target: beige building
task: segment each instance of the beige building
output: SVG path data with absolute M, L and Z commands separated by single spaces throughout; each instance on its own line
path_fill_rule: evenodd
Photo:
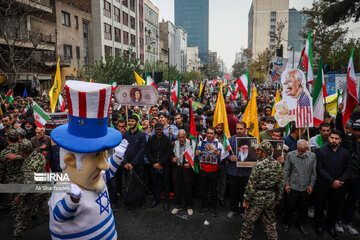
M 273 49 L 276 47 L 276 39 L 270 36 L 270 32 L 276 32 L 276 23 L 282 20 L 283 22 L 286 21 L 285 27 L 282 32 L 281 38 L 287 39 L 288 33 L 289 11 L 289 0 L 253 0 L 248 16 L 248 48 L 252 50 L 253 56 L 254 58 L 257 57 L 257 54 L 265 50 L 266 48 Z M 283 56 L 287 56 L 286 49 L 287 51 L 287 42 L 285 41 L 280 42 L 283 46 Z
M 145 0 L 144 3 L 144 24 L 145 30 L 144 28 L 145 40 L 145 62 L 157 62 L 159 59 L 159 9 L 149 0 Z
M 198 71 L 200 66 L 201 66 L 198 50 L 198 47 L 187 47 L 187 70 L 188 72 L 193 71 Z

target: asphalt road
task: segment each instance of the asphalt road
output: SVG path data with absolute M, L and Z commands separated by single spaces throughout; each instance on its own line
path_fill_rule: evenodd
M 180 218 L 187 213 L 183 210 L 176 216 L 171 214 L 171 207 L 169 212 L 164 211 L 161 204 L 152 209 L 148 208 L 145 209 L 137 208 L 130 210 L 126 208 L 121 208 L 118 203 L 119 208 L 114 212 L 117 230 L 119 239 L 134 240 L 144 239 L 169 240 L 182 240 L 195 239 L 200 240 L 204 239 L 209 240 L 213 239 L 230 240 L 238 239 L 241 227 L 241 216 L 237 215 L 232 219 L 227 219 L 226 215 L 228 211 L 228 207 L 220 207 L 218 216 L 213 218 L 209 212 L 202 216 L 198 212 L 199 206 L 199 202 L 195 200 L 194 211 L 194 215 L 190 216 L 186 219 Z M 26 233 L 25 239 L 34 240 L 50 239 L 50 234 L 48 228 L 48 219 L 43 213 L 39 213 L 36 219 L 31 222 Z M 287 234 L 283 234 L 280 223 L 278 229 L 279 239 L 287 240 L 308 239 L 332 239 L 326 232 L 323 238 L 317 237 L 314 231 L 314 222 L 309 218 L 305 226 L 310 235 L 304 237 L 293 225 Z M 7 217 L 3 209 L 0 213 L 0 239 L 12 239 L 13 221 L 12 217 Z M 262 222 L 258 221 L 253 239 L 265 239 Z M 360 239 L 360 236 L 352 236 L 346 232 L 338 237 L 338 239 L 350 240 L 355 239 Z M 360 230 L 360 215 L 356 213 L 354 226 Z M 147 198 L 147 205 L 151 204 L 151 198 Z M 210 225 L 204 225 L 205 220 L 209 221 Z

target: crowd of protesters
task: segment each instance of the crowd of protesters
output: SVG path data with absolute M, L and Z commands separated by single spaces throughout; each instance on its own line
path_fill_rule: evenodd
M 219 206 L 228 209 L 227 218 L 234 219 L 239 216 L 239 221 L 248 207 L 248 203 L 242 204 L 247 196 L 247 187 L 252 167 L 237 167 L 235 163 L 237 157 L 247 162 L 251 156 L 245 154 L 237 156 L 234 152 L 223 158 L 224 125 L 220 124 L 213 126 L 213 121 L 218 92 L 210 92 L 206 88 L 200 100 L 196 94 L 187 91 L 187 87 L 183 85 L 177 112 L 166 94 L 160 94 L 157 106 L 148 107 L 138 106 L 131 107 L 121 106 L 112 100 L 108 125 L 120 131 L 122 135 L 129 143 L 121 166 L 114 177 L 108 183 L 109 195 L 112 207 L 116 210 L 117 206 L 128 207 L 154 208 L 162 201 L 163 210 L 176 214 L 184 209 L 188 215 L 209 213 L 217 218 Z M 263 87 L 258 89 L 257 101 L 260 136 L 260 143 L 267 139 L 284 140 L 284 155 L 274 160 L 281 164 L 283 173 L 283 189 L 275 194 L 283 198 L 276 203 L 277 218 L 282 224 L 282 231 L 287 232 L 292 224 L 293 213 L 297 211 L 296 227 L 305 235 L 309 234 L 303 223 L 309 218 L 314 218 L 316 235 L 323 236 L 324 228 L 334 237 L 345 230 L 356 236 L 358 232 L 353 225 L 353 219 L 360 193 L 360 106 L 354 111 L 344 130 L 342 120 L 342 113 L 343 104 L 339 104 L 338 115 L 332 116 L 326 111 L 323 123 L 310 129 L 309 134 L 303 129 L 298 129 L 290 123 L 290 133 L 286 135 L 284 128 L 277 127 L 276 118 L 271 117 L 276 89 Z M 2 112 L 0 130 L 0 183 L 9 183 L 9 174 L 13 173 L 11 164 L 16 164 L 3 154 L 10 145 L 27 139 L 31 141 L 34 150 L 46 155 L 47 163 L 53 172 L 60 171 L 58 149 L 43 127 L 36 127 L 32 110 L 25 111 L 28 101 L 36 101 L 45 111 L 49 112 L 49 101 L 47 97 L 22 99 L 17 97 L 12 104 L 4 100 L 1 104 Z M 184 158 L 184 153 L 192 144 L 189 139 L 190 129 L 190 99 L 203 103 L 203 107 L 193 111 L 199 147 L 202 141 L 217 142 L 218 148 L 213 152 L 217 157 L 217 164 L 200 163 L 200 173 L 195 173 L 189 162 Z M 236 137 L 248 137 L 248 125 L 241 119 L 247 105 L 247 100 L 235 101 L 226 96 L 225 101 L 228 123 L 231 136 L 229 140 L 232 149 L 236 149 Z M 137 203 L 129 203 L 122 201 L 127 177 L 131 170 L 141 177 L 151 191 Z M 194 199 L 200 199 L 200 205 L 198 209 L 194 207 Z M 10 130 L 16 130 L 16 137 L 9 134 Z M 2 197 L 2 206 L 12 206 L 5 202 Z M 12 202 L 16 196 L 10 195 L 8 201 Z M 199 148 L 195 156 L 202 154 Z M 266 153 L 266 157 L 272 156 Z

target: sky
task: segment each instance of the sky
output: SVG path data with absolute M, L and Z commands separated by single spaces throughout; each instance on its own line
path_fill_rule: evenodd
M 248 30 L 248 14 L 252 1 L 253 0 L 209 0 L 209 50 L 218 52 L 218 57 L 223 59 L 229 71 L 235 60 L 235 53 L 240 51 L 241 48 L 247 48 Z M 159 9 L 159 20 L 161 22 L 163 18 L 165 21 L 169 20 L 174 23 L 174 0 L 151 0 Z M 290 0 L 289 7 L 300 10 L 304 7 L 310 8 L 312 4 L 313 0 Z M 358 23 L 349 27 L 354 31 L 353 36 L 360 36 L 360 24 Z

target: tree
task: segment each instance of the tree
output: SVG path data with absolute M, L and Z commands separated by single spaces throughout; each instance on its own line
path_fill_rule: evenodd
M 238 78 L 246 71 L 245 64 L 245 62 L 239 62 L 232 65 L 233 70 L 232 73 L 233 77 Z
M 84 66 L 78 69 L 74 78 L 80 80 L 89 81 L 91 78 L 100 83 L 109 83 L 114 79 L 118 85 L 129 85 L 134 83 L 135 81 L 134 71 L 140 74 L 141 72 L 140 66 L 138 60 L 133 61 L 131 60 L 125 60 L 123 56 L 116 54 L 115 57 L 107 56 L 105 58 L 105 62 L 103 58 L 99 61 L 97 61 L 89 66 Z
M 206 77 L 202 75 L 198 72 L 193 70 L 194 71 L 188 72 L 184 72 L 180 73 L 180 78 L 182 82 L 190 82 L 192 80 L 201 80 L 205 78 L 206 78 Z
M 321 0 L 324 2 L 329 3 L 329 4 L 324 10 L 322 13 L 323 22 L 327 25 L 330 26 L 337 23 L 341 21 L 353 19 L 355 22 L 359 21 L 360 15 L 360 0 L 345 0 L 341 1 L 329 0 Z
M 170 80 L 173 81 L 176 79 L 179 72 L 176 68 L 176 66 L 171 66 L 169 67 L 166 63 L 160 62 L 146 62 L 144 65 L 144 71 L 147 72 L 152 73 L 153 71 L 156 72 L 162 72 L 163 74 L 163 80 L 167 82 L 168 78 L 170 72 Z
M 353 48 L 354 50 L 355 48 L 354 55 L 354 67 L 356 71 L 360 71 L 360 39 L 345 39 L 343 44 L 341 45 L 334 46 L 329 55 L 329 60 L 325 63 L 330 66 L 331 70 L 334 71 L 345 74 L 347 73 L 347 65 Z
M 344 21 L 340 21 L 331 26 L 326 25 L 323 20 L 322 16 L 324 12 L 329 6 L 329 2 L 318 1 L 314 1 L 311 9 L 306 9 L 308 8 L 303 9 L 303 13 L 309 16 L 308 20 L 305 27 L 306 31 L 301 32 L 302 37 L 307 38 L 308 32 L 310 29 L 312 32 L 312 47 L 313 53 L 314 69 L 317 69 L 316 64 L 321 55 L 323 62 L 326 63 L 331 61 L 331 57 L 330 55 L 334 47 L 339 46 L 344 44 L 344 38 L 348 30 L 342 26 L 345 22 Z
M 6 1 L 1 1 L 0 8 L 0 37 L 2 41 L 0 45 L 0 71 L 1 75 L 6 76 L 6 82 L 9 88 L 12 88 L 15 84 L 15 82 L 21 72 L 28 71 L 38 71 L 32 63 L 33 57 L 35 53 L 38 49 L 38 45 L 52 39 L 45 39 L 49 36 L 44 36 L 39 32 L 31 32 L 27 30 L 28 16 L 37 14 L 35 9 L 25 4 L 22 4 L 15 0 L 8 0 Z
M 206 77 L 209 79 L 213 79 L 217 78 L 220 73 L 220 65 L 216 62 L 212 62 L 214 63 L 207 64 L 203 64 L 199 69 L 202 75 L 208 76 Z
M 251 61 L 249 68 L 249 75 L 250 79 L 256 78 L 259 84 L 260 83 L 264 83 L 266 79 L 270 62 L 274 52 L 267 48 L 262 52 L 260 52 L 255 60 Z

